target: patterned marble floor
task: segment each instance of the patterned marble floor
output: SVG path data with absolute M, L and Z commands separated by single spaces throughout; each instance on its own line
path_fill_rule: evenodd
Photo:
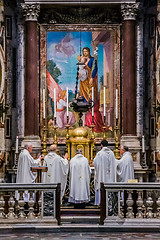
M 95 239 L 100 240 L 130 240 L 134 239 L 141 240 L 149 240 L 160 239 L 160 233 L 116 233 L 51 233 L 47 234 L 48 233 L 44 234 L 6 234 L 4 235 L 0 234 L 0 240 L 26 240 L 30 239 L 37 240 L 53 240 L 51 239 L 58 240 L 63 240 L 61 239 L 68 240 L 91 240 Z

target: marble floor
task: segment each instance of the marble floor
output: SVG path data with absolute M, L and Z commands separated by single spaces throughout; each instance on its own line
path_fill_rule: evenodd
M 33 234 L 0 234 L 0 240 L 26 240 L 30 239 L 37 240 L 53 240 L 51 239 L 58 240 L 63 240 L 61 239 L 68 240 L 91 240 L 95 239 L 100 240 L 130 240 L 134 239 L 141 240 L 149 240 L 160 239 L 160 233 L 83 233 L 85 232 L 81 233 L 59 233 Z

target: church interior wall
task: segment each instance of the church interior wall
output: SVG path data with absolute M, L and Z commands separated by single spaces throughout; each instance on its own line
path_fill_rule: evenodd
M 155 33 L 156 10 L 155 1 L 149 2 L 148 0 L 148 4 L 146 3 L 145 11 L 146 13 L 144 16 L 144 133 L 146 137 L 146 143 L 148 150 L 148 157 L 147 161 L 149 166 L 153 169 L 156 167 L 155 159 L 156 143 L 156 136 L 155 130 L 153 135 L 152 136 L 151 129 L 152 127 L 156 130 L 156 126 L 152 126 L 151 119 L 155 119 L 156 115 L 155 109 L 153 106 L 155 102 L 156 91 L 155 76 L 155 56 L 156 46 L 155 42 L 156 38 Z M 154 22 L 152 22 L 152 19 L 154 19 Z
M 19 135 L 22 140 L 24 136 L 24 111 L 23 104 L 21 107 L 21 100 L 24 100 L 23 95 L 24 87 L 21 81 L 24 79 L 20 77 L 20 74 L 24 74 L 24 69 L 21 71 L 18 65 L 20 56 L 18 30 L 24 23 L 23 21 L 18 19 L 17 10 L 17 3 L 21 1 L 8 1 L 9 5 L 4 5 L 4 16 L 10 16 L 12 21 L 12 38 L 5 37 L 5 72 L 4 76 L 5 82 L 5 94 L 6 103 L 10 106 L 5 117 L 9 117 L 11 121 L 11 134 L 9 138 L 5 138 L 5 128 L 3 128 L 1 142 L 2 140 L 2 146 L 0 145 L 0 151 L 6 151 L 5 164 L 3 164 L 3 169 L 0 167 L 0 178 L 3 178 L 5 174 L 5 168 L 14 163 L 14 153 L 16 136 Z M 158 69 L 155 77 L 155 35 L 151 37 L 150 21 L 151 17 L 156 17 L 156 7 L 154 1 L 141 1 L 144 5 L 144 23 L 143 27 L 144 33 L 143 51 L 144 57 L 143 61 L 144 65 L 143 71 L 144 83 L 144 100 L 143 133 L 145 137 L 147 153 L 147 163 L 153 170 L 158 168 L 157 164 L 159 159 L 156 159 L 158 155 L 157 153 L 160 149 L 159 130 L 159 116 L 157 112 L 156 113 L 152 105 L 155 101 L 155 94 L 157 94 L 157 100 L 158 98 L 159 91 L 155 92 L 155 85 L 159 88 L 159 80 Z M 114 114 L 115 93 L 110 91 L 118 85 L 119 92 L 119 96 L 121 95 L 120 84 L 120 39 L 120 25 L 116 28 L 116 32 L 111 36 L 105 44 L 104 55 L 110 55 L 109 62 L 104 59 L 104 80 L 107 86 L 107 77 L 109 80 L 109 93 L 111 98 L 111 102 L 106 102 L 110 108 L 107 110 L 110 115 L 107 120 L 108 121 L 114 122 Z M 47 20 L 51 17 L 50 22 L 43 24 L 41 18 L 39 21 L 40 31 L 39 35 L 40 39 L 40 98 L 40 135 L 43 139 L 43 89 L 46 88 L 46 76 L 47 42 L 47 31 L 54 29 L 54 31 L 64 31 L 64 25 L 58 24 L 54 24 L 55 19 L 53 17 L 51 9 L 50 11 L 50 15 L 44 14 Z M 155 136 L 151 137 L 150 130 L 150 121 L 151 117 L 155 118 Z M 75 26 L 73 23 L 68 26 L 69 31 L 74 31 Z M 65 146 L 63 137 L 59 136 L 59 140 L 63 147 Z M 84 24 L 83 29 L 87 32 L 90 27 Z M 97 137 L 97 151 L 99 148 L 100 138 Z M 51 112 L 51 105 L 46 102 L 48 108 Z M 48 141 L 49 145 L 52 142 L 53 138 L 49 138 Z M 159 62 L 157 59 L 157 68 L 160 66 Z M 110 143 L 111 147 L 114 145 L 111 139 Z M 25 66 L 25 61 L 20 63 Z M 121 110 L 119 106 L 119 116 Z M 158 83 L 155 84 L 155 78 Z M 159 49 L 158 48 L 157 54 L 158 56 Z M 113 55 L 110 53 L 114 51 Z M 157 35 L 159 28 L 158 26 Z

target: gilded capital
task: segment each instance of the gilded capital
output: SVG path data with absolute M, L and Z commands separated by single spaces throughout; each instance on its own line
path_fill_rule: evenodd
M 40 9 L 40 5 L 38 4 L 21 4 L 21 5 L 23 12 L 23 16 L 25 17 L 25 21 L 37 21 L 37 19 L 39 15 Z
M 137 4 L 133 4 L 129 3 L 128 4 L 124 3 L 125 4 L 121 4 L 121 11 L 123 19 L 124 20 L 136 20 L 137 12 L 138 5 Z

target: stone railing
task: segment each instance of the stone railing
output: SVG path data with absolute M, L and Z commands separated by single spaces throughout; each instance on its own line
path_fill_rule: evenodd
M 116 183 L 112 184 L 108 183 L 101 183 L 101 211 L 100 224 L 109 226 L 114 227 L 120 226 L 124 228 L 125 227 L 142 227 L 142 223 L 145 228 L 153 226 L 154 227 L 159 227 L 160 223 L 160 183 Z
M 12 223 L 13 224 L 23 224 L 27 222 L 32 223 L 54 223 L 59 225 L 60 223 L 60 184 L 45 184 L 38 183 L 34 184 L 1 184 L 0 187 L 0 224 Z M 28 199 L 28 203 L 25 203 L 27 197 Z

